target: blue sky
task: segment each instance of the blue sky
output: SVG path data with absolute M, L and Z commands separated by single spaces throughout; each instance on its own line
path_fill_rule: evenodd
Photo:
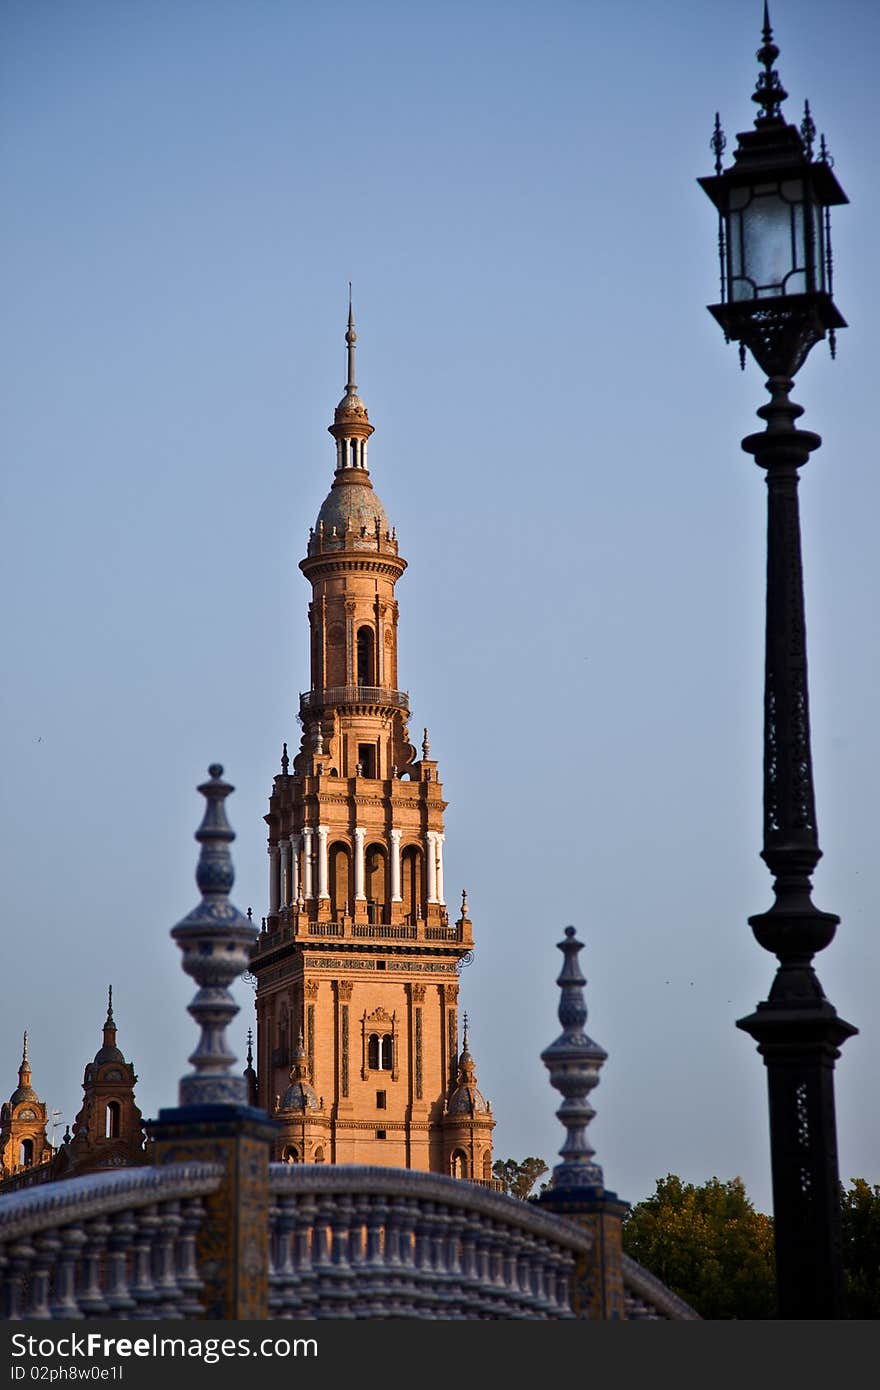
M 760 849 L 764 485 L 739 445 L 765 395 L 757 367 L 741 372 L 704 306 L 717 298 L 715 213 L 694 180 L 713 169 L 708 142 L 717 108 L 729 138 L 750 124 L 762 6 L 749 0 L 405 4 L 16 2 L 0 16 L 4 435 L 2 572 L 6 602 L 3 691 L 1 1092 L 12 1091 L 25 1026 L 38 1090 L 72 1122 L 112 979 L 122 1047 L 137 1066 L 143 1113 L 171 1104 L 196 1035 L 170 929 L 193 905 L 199 782 L 216 759 L 231 778 L 237 904 L 265 912 L 265 808 L 282 741 L 297 742 L 297 694 L 307 684 L 307 585 L 296 568 L 334 467 L 327 427 L 343 386 L 347 281 L 354 281 L 361 391 L 375 426 L 370 471 L 410 566 L 399 586 L 401 683 L 411 694 L 414 732 L 427 725 L 447 794 L 446 895 L 467 887 L 478 950 L 461 983 L 480 1083 L 496 1110 L 496 1155 L 555 1157 L 563 1136 L 539 1052 L 558 1034 L 555 944 L 570 921 L 584 941 L 591 1033 L 608 1051 L 591 1132 L 609 1186 L 636 1202 L 669 1170 L 695 1181 L 740 1174 L 758 1205 L 770 1209 L 764 1066 L 734 1022 L 767 995 L 774 967 L 745 922 L 771 901 Z M 880 1059 L 877 854 L 878 485 L 870 405 L 875 393 L 878 12 L 868 3 L 777 0 L 772 9 L 790 120 L 808 97 L 852 203 L 834 215 L 835 298 L 848 322 L 835 364 L 817 347 L 793 393 L 826 443 L 805 469 L 801 488 L 820 864 L 814 899 L 844 920 L 817 969 L 832 1003 L 859 1028 L 837 1067 L 840 1173 L 879 1182 L 880 1120 L 870 1098 Z M 242 1053 L 251 1002 L 243 984 L 235 1036 Z

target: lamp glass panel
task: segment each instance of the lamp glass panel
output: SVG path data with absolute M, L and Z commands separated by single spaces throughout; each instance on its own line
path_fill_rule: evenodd
M 793 269 L 792 207 L 778 194 L 766 194 L 754 198 L 742 212 L 743 233 L 744 273 L 755 287 L 754 292 L 760 297 L 783 294 L 785 278 Z

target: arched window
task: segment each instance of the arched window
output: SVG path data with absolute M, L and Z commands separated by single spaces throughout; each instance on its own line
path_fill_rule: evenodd
M 286 1146 L 283 1152 L 282 1160 L 286 1163 L 291 1164 L 300 1162 L 300 1157 L 298 1149 L 293 1146 Z
M 372 687 L 376 684 L 375 677 L 375 636 L 372 628 L 365 625 L 358 628 L 357 639 L 357 684 Z
M 354 438 L 349 441 L 350 459 L 350 463 L 351 467 L 357 467 L 357 442 Z
M 337 921 L 341 918 L 351 898 L 350 887 L 350 855 L 347 845 L 337 841 L 331 845 L 329 853 L 331 918 Z
M 19 1159 L 21 1167 L 28 1167 L 32 1165 L 34 1160 L 34 1142 L 32 1138 L 22 1139 L 20 1146 Z
M 315 1149 L 314 1160 L 315 1164 L 325 1162 L 324 1151 L 322 1146 Z
M 451 1154 L 451 1175 L 456 1178 L 467 1178 L 468 1174 L 468 1161 L 466 1153 L 458 1148 Z
M 114 1139 L 120 1137 L 121 1108 L 120 1104 L 117 1100 L 112 1100 L 107 1103 L 105 1115 L 105 1137 Z
M 490 1181 L 492 1178 L 492 1167 L 491 1152 L 487 1150 L 483 1153 L 482 1166 L 482 1176 L 485 1181 Z
M 408 846 L 403 850 L 401 866 L 401 890 L 404 912 L 409 923 L 414 925 L 423 912 L 422 901 L 422 856 L 417 846 Z
M 383 845 L 372 844 L 367 847 L 365 859 L 366 867 L 366 892 L 368 907 L 368 917 L 371 922 L 380 923 L 387 920 L 386 908 L 387 902 L 387 858 Z
M 383 1034 L 371 1033 L 368 1038 L 368 1067 L 373 1070 L 393 1070 L 393 1038 L 391 1034 Z

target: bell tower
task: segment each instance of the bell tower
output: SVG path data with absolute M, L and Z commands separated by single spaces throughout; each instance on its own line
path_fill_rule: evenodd
M 372 485 L 366 457 L 373 428 L 355 382 L 355 327 L 349 305 L 346 388 L 329 429 L 337 447 L 334 478 L 299 566 L 310 585 L 310 688 L 299 698 L 300 748 L 292 760 L 285 745 L 268 812 L 269 909 L 250 969 L 257 981 L 259 1103 L 292 1129 L 279 1135 L 276 1157 L 298 1154 L 306 1161 L 365 1163 L 443 1172 L 448 1170 L 443 1115 L 458 1078 L 458 970 L 474 944 L 465 901 L 459 919 L 451 923 L 446 903 L 443 866 L 445 800 L 425 728 L 419 755 L 409 736 L 409 695 L 399 688 L 397 583 L 406 568 L 395 532 Z M 320 1142 L 304 1143 L 302 1117 L 281 1102 L 306 1074 L 320 1114 Z M 486 1171 L 481 1147 L 479 1175 Z

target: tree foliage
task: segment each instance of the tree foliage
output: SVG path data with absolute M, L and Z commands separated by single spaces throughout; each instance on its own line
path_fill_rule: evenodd
M 880 1319 L 880 1185 L 872 1186 L 862 1178 L 850 1179 L 850 1190 L 846 1191 L 841 1185 L 841 1202 L 843 1259 L 847 1282 L 847 1311 L 850 1319 Z
M 623 1249 L 689 1303 L 705 1319 L 768 1319 L 776 1316 L 773 1226 L 771 1218 L 756 1211 L 747 1197 L 742 1180 L 737 1177 L 722 1183 L 716 1176 L 700 1186 L 684 1183 L 673 1173 L 657 1181 L 655 1194 L 632 1208 L 623 1225 Z
M 528 1157 L 520 1162 L 510 1159 L 495 1161 L 492 1169 L 494 1177 L 501 1182 L 503 1191 L 510 1195 L 524 1199 L 528 1197 L 536 1181 L 548 1171 L 546 1163 L 538 1157 Z

